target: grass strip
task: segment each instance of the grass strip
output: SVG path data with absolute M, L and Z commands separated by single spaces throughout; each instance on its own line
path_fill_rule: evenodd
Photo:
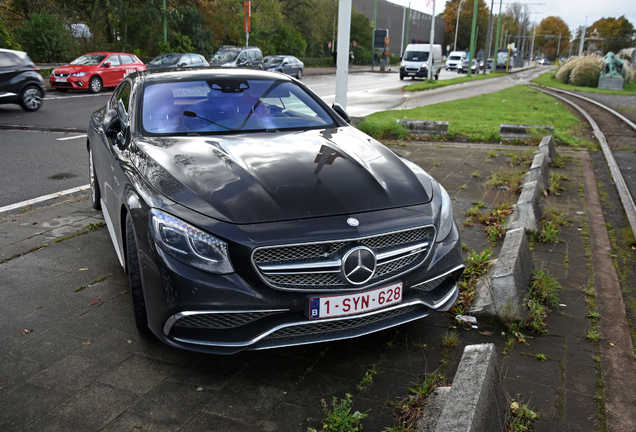
M 429 80 L 421 81 L 405 86 L 403 90 L 412 92 L 417 91 L 429 90 L 467 82 L 475 81 L 499 77 L 509 75 L 505 72 L 494 72 L 485 75 L 481 74 L 468 76 L 460 76 L 456 78 L 441 81 L 437 80 Z
M 557 71 L 550 71 L 531 81 L 537 84 L 569 91 L 591 92 L 595 93 L 616 94 L 636 94 L 636 80 L 625 84 L 623 90 L 600 89 L 591 87 L 575 86 L 559 82 L 555 76 Z
M 397 124 L 397 119 L 449 121 L 449 129 L 448 140 L 458 135 L 468 136 L 471 141 L 500 143 L 499 125 L 503 123 L 518 124 L 553 125 L 555 129 L 554 137 L 567 145 L 595 149 L 597 145 L 575 137 L 580 122 L 562 103 L 547 95 L 524 85 L 520 85 L 498 92 L 475 97 L 405 110 L 392 110 L 375 113 L 368 116 L 356 127 L 377 139 L 404 139 L 409 137 L 409 132 L 403 125 Z

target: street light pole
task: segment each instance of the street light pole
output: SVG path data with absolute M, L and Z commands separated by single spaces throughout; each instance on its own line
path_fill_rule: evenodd
M 456 23 L 455 39 L 454 44 L 454 51 L 458 50 L 457 49 L 457 41 L 458 27 L 459 17 L 461 9 L 461 6 L 464 1 L 465 0 L 461 0 L 459 4 L 458 9 Z
M 431 28 L 429 40 L 429 46 L 428 69 L 428 75 L 427 79 L 430 80 L 434 77 L 433 70 L 434 65 L 433 60 L 433 55 L 434 51 L 433 46 L 434 46 L 435 26 L 435 10 L 436 0 L 433 0 L 433 8 L 432 13 Z
M 475 56 L 476 36 L 477 21 L 478 9 L 478 0 L 474 0 L 474 5 L 473 17 L 471 35 L 470 53 L 469 62 L 467 70 L 467 77 L 471 77 L 471 67 L 473 60 Z
M 583 54 L 584 46 L 585 35 L 587 24 L 587 17 L 586 15 L 585 24 L 583 27 L 580 38 L 579 55 L 580 56 L 584 55 Z

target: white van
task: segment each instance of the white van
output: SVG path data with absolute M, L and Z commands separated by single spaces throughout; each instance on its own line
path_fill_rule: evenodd
M 462 64 L 463 61 L 467 59 L 467 53 L 463 51 L 454 51 L 449 54 L 448 59 L 446 62 L 446 70 L 456 70 L 458 66 Z
M 427 78 L 428 74 L 428 63 L 430 50 L 430 44 L 409 44 L 406 48 L 400 66 L 399 76 L 402 81 L 404 77 L 421 78 Z M 441 45 L 434 43 L 432 53 L 432 76 L 438 79 L 440 70 L 443 66 L 443 62 Z

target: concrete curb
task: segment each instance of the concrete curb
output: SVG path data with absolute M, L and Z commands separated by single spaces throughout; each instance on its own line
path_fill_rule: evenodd
M 533 138 L 533 135 L 529 131 L 529 129 L 541 129 L 547 132 L 552 133 L 554 132 L 554 125 L 535 125 L 513 124 L 500 124 L 499 131 L 502 140 L 527 139 Z
M 543 138 L 534 158 L 530 171 L 524 176 L 523 190 L 507 223 L 508 228 L 500 254 L 493 269 L 476 286 L 473 304 L 468 313 L 477 316 L 495 316 L 505 321 L 512 320 L 525 320 L 527 315 L 524 305 L 524 300 L 527 293 L 533 270 L 532 254 L 530 250 L 526 231 L 538 232 L 541 228 L 540 221 L 542 216 L 541 191 L 546 185 L 549 171 L 548 162 L 556 156 L 553 136 Z
M 440 398 L 446 393 L 444 406 L 438 419 L 431 419 L 430 416 L 435 414 L 432 410 L 419 422 L 417 432 L 433 431 L 440 432 L 454 432 L 483 431 L 493 432 L 505 430 L 505 419 L 507 411 L 507 404 L 502 379 L 499 374 L 497 356 L 494 343 L 469 345 L 465 348 L 450 390 L 442 390 Z M 436 401 L 433 405 L 438 405 L 440 401 Z
M 413 120 L 397 119 L 397 123 L 406 126 L 409 131 L 413 134 L 422 135 L 437 136 L 446 135 L 448 134 L 449 125 L 449 121 L 433 121 Z

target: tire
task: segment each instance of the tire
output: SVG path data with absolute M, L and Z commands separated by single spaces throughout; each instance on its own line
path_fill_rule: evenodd
M 129 279 L 129 283 L 132 301 L 133 312 L 136 326 L 140 333 L 148 333 L 149 331 L 146 308 L 141 279 L 141 274 L 134 231 L 130 214 L 126 214 L 126 261 Z
M 25 88 L 20 95 L 20 104 L 24 110 L 29 111 L 35 111 L 39 109 L 42 105 L 42 101 L 43 93 L 41 89 L 34 85 L 30 85 Z
M 89 146 L 89 176 L 91 197 L 92 207 L 97 210 L 101 210 L 101 192 L 99 186 L 98 180 L 95 172 L 92 150 Z
M 403 77 L 405 76 L 401 75 L 399 76 L 400 80 L 403 80 L 405 78 Z
M 103 86 L 102 80 L 98 77 L 97 76 L 93 76 L 90 80 L 89 82 L 88 89 L 90 93 L 98 93 L 102 90 Z
M 435 76 L 435 80 L 439 80 L 439 71 Z
M 302 78 L 303 74 L 303 70 L 301 69 L 300 68 L 297 72 L 296 78 L 299 80 Z

